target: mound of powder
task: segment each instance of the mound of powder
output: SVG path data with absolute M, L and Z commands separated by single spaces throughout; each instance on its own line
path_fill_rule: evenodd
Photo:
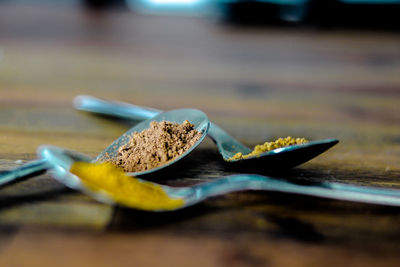
M 187 151 L 191 147 L 201 138 L 202 133 L 194 129 L 194 125 L 186 120 L 182 124 L 165 121 L 158 122 L 152 121 L 149 128 L 139 133 L 133 133 L 128 143 L 118 149 L 117 159 L 107 160 L 120 167 L 127 172 L 133 172 L 149 170 L 162 165 Z

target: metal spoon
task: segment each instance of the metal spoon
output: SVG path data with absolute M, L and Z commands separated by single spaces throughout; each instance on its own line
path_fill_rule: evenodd
M 248 174 L 242 174 L 223 177 L 209 182 L 187 187 L 174 187 L 152 183 L 155 185 L 160 185 L 170 198 L 184 199 L 184 205 L 178 209 L 194 205 L 210 197 L 226 194 L 230 192 L 248 190 L 261 190 L 283 192 L 342 200 L 394 206 L 400 206 L 400 190 L 388 189 L 382 189 L 371 187 L 356 186 L 345 184 L 324 182 L 307 185 L 300 185 L 276 178 L 264 176 Z M 61 148 L 48 146 L 43 146 L 39 148 L 38 153 L 51 167 L 51 172 L 54 178 L 69 187 L 76 190 L 82 191 L 99 201 L 110 204 L 125 204 L 118 203 L 110 195 L 105 192 L 93 191 L 82 183 L 78 177 L 69 171 L 73 163 L 77 161 L 83 161 L 90 162 L 91 158 L 73 151 L 67 150 Z M 155 208 L 148 211 L 166 211 L 161 208 L 159 209 Z M 131 208 L 140 208 L 142 207 L 128 206 Z
M 127 173 L 129 175 L 145 175 L 157 171 L 173 164 L 185 157 L 203 141 L 209 129 L 209 121 L 206 114 L 199 110 L 193 109 L 179 109 L 161 113 L 145 121 L 141 122 L 130 129 L 116 140 L 98 156 L 93 161 L 97 161 L 103 159 L 106 154 L 109 157 L 114 157 L 117 155 L 119 147 L 126 144 L 129 140 L 132 133 L 136 132 L 140 132 L 148 128 L 149 128 L 150 122 L 155 121 L 159 122 L 162 121 L 168 121 L 180 123 L 185 122 L 183 121 L 188 120 L 194 125 L 196 130 L 202 133 L 201 138 L 192 146 L 186 152 L 163 165 L 149 170 L 144 171 Z M 49 168 L 49 165 L 47 161 L 43 159 L 39 159 L 11 170 L 4 171 L 0 173 L 0 185 L 2 185 L 23 177 L 43 171 Z
M 285 147 L 262 153 L 262 154 L 244 159 L 230 160 L 236 153 L 240 152 L 244 155 L 249 154 L 252 150 L 238 141 L 214 123 L 210 122 L 210 127 L 208 134 L 216 144 L 221 155 L 226 162 L 243 162 L 261 165 L 290 168 L 301 164 L 319 155 L 339 142 L 337 139 L 327 139 L 314 141 L 304 144 Z M 157 109 L 142 107 L 122 102 L 114 101 L 107 101 L 90 96 L 82 95 L 76 96 L 73 102 L 76 109 L 130 120 L 139 120 L 148 119 L 158 114 L 163 111 Z

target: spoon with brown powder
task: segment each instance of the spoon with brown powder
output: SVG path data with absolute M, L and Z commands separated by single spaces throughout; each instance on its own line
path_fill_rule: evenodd
M 110 162 L 122 168 L 128 175 L 135 176 L 148 174 L 170 166 L 185 157 L 199 145 L 204 139 L 207 134 L 209 127 L 209 121 L 207 115 L 200 110 L 192 109 L 179 109 L 161 113 L 152 118 L 137 124 L 117 139 L 98 156 L 92 162 L 100 162 L 105 161 Z M 42 158 L 25 164 L 12 170 L 8 170 L 0 172 L 0 185 L 1 185 L 47 170 L 49 166 L 48 162 Z
M 268 142 L 263 145 L 257 146 L 253 150 L 239 142 L 220 127 L 210 121 L 210 127 L 208 134 L 216 144 L 221 155 L 226 162 L 242 164 L 251 164 L 255 166 L 264 166 L 268 168 L 291 168 L 306 162 L 324 152 L 339 142 L 337 139 L 327 139 L 311 141 L 309 142 L 303 139 L 287 138 L 273 142 Z M 83 95 L 78 95 L 73 101 L 75 108 L 79 110 L 131 120 L 141 120 L 148 119 L 158 114 L 163 111 L 156 109 L 138 106 L 118 101 L 106 101 L 95 97 Z

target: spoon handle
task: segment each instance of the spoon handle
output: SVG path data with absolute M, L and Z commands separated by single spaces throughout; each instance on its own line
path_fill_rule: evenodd
M 233 175 L 211 182 L 199 185 L 194 187 L 197 202 L 209 197 L 236 191 L 249 190 L 263 190 L 290 193 L 342 200 L 361 202 L 365 203 L 387 205 L 396 206 L 400 206 L 400 190 L 351 185 L 340 183 L 323 182 L 303 185 L 276 178 L 264 176 L 247 174 L 249 175 Z
M 9 183 L 18 179 L 26 177 L 30 175 L 45 171 L 49 168 L 47 161 L 43 159 L 33 161 L 25 164 L 16 168 L 10 170 L 2 171 L 0 174 L 0 186 Z
M 162 112 L 161 110 L 138 106 L 135 105 L 117 101 L 106 101 L 95 97 L 84 95 L 80 95 L 75 97 L 73 101 L 74 107 L 79 110 L 96 113 L 104 115 L 113 116 L 119 118 L 131 120 L 146 120 L 151 118 Z
M 75 108 L 79 110 L 111 116 L 124 119 L 133 120 L 131 119 L 142 120 L 152 118 L 162 111 L 160 110 L 144 107 L 134 105 L 123 102 L 103 100 L 95 97 L 84 95 L 78 95 L 73 102 Z M 235 155 L 237 151 L 241 151 L 243 154 L 247 154 L 251 152 L 249 148 L 245 146 L 231 136 L 225 131 L 217 125 L 211 122 L 208 134 L 215 143 L 224 159 L 228 159 Z

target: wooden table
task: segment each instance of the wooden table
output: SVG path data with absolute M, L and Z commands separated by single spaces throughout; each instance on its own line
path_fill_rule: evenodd
M 206 112 L 211 120 L 248 145 L 252 145 L 288 135 L 306 137 L 313 140 L 331 137 L 341 139 L 339 144 L 317 158 L 296 168 L 272 173 L 269 167 L 243 170 L 298 181 L 331 181 L 388 188 L 400 188 L 400 37 L 398 33 L 360 31 L 281 28 L 242 28 L 224 24 L 208 18 L 153 16 L 120 11 L 101 13 L 88 12 L 75 6 L 39 6 L 14 5 L 11 0 L 0 5 L 0 170 L 8 169 L 36 158 L 36 148 L 43 143 L 77 150 L 92 156 L 96 155 L 129 127 L 133 122 L 109 120 L 73 110 L 72 98 L 80 93 L 167 110 L 184 107 L 198 108 Z M 364 204 L 271 192 L 241 192 L 213 198 L 199 205 L 177 212 L 155 214 L 105 205 L 64 187 L 46 174 L 0 188 L 0 266 L 323 266 L 400 266 L 400 208 Z M 172 171 L 152 177 L 162 183 L 178 185 L 205 181 L 236 172 L 225 165 L 209 139 L 184 162 Z

